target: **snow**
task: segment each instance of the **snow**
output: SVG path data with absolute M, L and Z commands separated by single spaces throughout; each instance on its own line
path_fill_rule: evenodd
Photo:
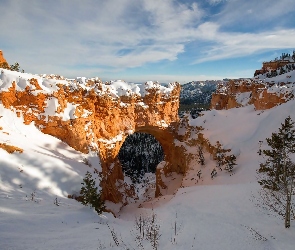
M 245 93 L 240 93 L 236 95 L 236 99 L 237 103 L 243 105 L 241 106 L 246 106 L 246 104 L 248 104 L 250 100 L 251 96 L 251 92 L 243 92 Z
M 69 86 L 71 90 L 74 90 L 80 88 L 89 90 L 94 89 L 97 94 L 108 94 L 115 98 L 123 96 L 137 95 L 143 97 L 148 93 L 150 89 L 156 89 L 158 93 L 160 93 L 165 96 L 169 96 L 173 90 L 177 83 L 170 83 L 166 86 L 162 86 L 157 82 L 148 81 L 142 84 L 128 83 L 122 80 L 111 81 L 111 82 L 107 84 L 101 83 L 102 91 L 97 89 L 95 85 L 89 88 L 87 85 L 88 80 L 94 80 L 83 77 L 76 77 L 76 79 L 58 79 L 61 78 L 57 76 L 52 79 L 48 79 L 48 76 L 44 75 L 34 75 L 27 73 L 22 73 L 5 69 L 1 69 L 0 74 L 0 91 L 7 91 L 12 85 L 15 81 L 17 91 L 24 91 L 27 86 L 31 90 L 36 90 L 31 93 L 35 94 L 40 93 L 52 94 L 53 92 L 58 90 L 58 84 Z M 32 78 L 36 79 L 38 83 L 42 90 L 41 91 L 37 91 L 35 86 L 29 83 Z M 95 80 L 99 80 L 96 77 Z
M 67 103 L 67 106 L 64 111 L 62 118 L 63 121 L 67 121 L 71 119 L 75 119 L 76 118 L 75 113 L 76 107 L 79 105 L 77 104 Z
M 46 102 L 45 112 L 44 112 L 46 117 L 48 118 L 48 116 L 55 116 L 56 114 L 57 109 L 59 105 L 58 103 L 58 99 L 54 97 L 49 97 Z
M 255 79 L 259 79 L 264 81 L 265 82 L 275 82 L 273 83 L 289 82 L 294 83 L 295 81 L 295 70 L 292 70 L 292 71 L 285 73 L 281 75 L 275 76 L 277 77 L 265 78 L 267 77 L 263 74 L 264 75 L 259 75 L 255 77 Z
M 253 105 L 227 110 L 204 111 L 202 116 L 188 121 L 191 126 L 202 126 L 204 137 L 209 139 L 213 145 L 217 140 L 227 149 L 237 156 L 237 166 L 232 175 L 224 171 L 218 173 L 217 177 L 212 180 L 209 175 L 215 163 L 207 152 L 204 153 L 206 166 L 201 166 L 193 159 L 185 176 L 172 174 L 164 179 L 169 188 L 161 191 L 167 195 L 145 201 L 141 199 L 122 208 L 109 204 L 116 212 L 117 219 L 110 212 L 98 216 L 93 209 L 86 207 L 74 200 L 67 198 L 68 194 L 78 194 L 84 174 L 89 170 L 94 176 L 94 168 L 101 170 L 99 160 L 96 153 L 92 152 L 87 155 L 80 153 L 54 137 L 43 134 L 32 124 L 24 126 L 22 117 L 18 118 L 14 112 L 4 108 L 0 102 L 0 143 L 5 143 L 24 149 L 23 153 L 9 154 L 0 148 L 0 249 L 24 250 L 29 249 L 103 249 L 100 244 L 104 245 L 107 249 L 126 249 L 127 247 L 115 246 L 109 227 L 117 232 L 119 240 L 132 249 L 138 249 L 134 241 L 134 221 L 136 216 L 156 213 L 160 225 L 161 235 L 159 249 L 185 249 L 220 250 L 276 249 L 293 250 L 295 243 L 295 223 L 291 221 L 291 229 L 285 229 L 281 218 L 270 215 L 257 205 L 259 186 L 256 179 L 256 171 L 262 159 L 257 153 L 260 141 L 264 141 L 262 149 L 266 147 L 265 138 L 270 137 L 272 132 L 277 132 L 281 124 L 288 115 L 295 121 L 295 100 L 286 103 L 265 111 L 256 111 Z M 9 86 L 8 82 L 15 78 L 18 88 L 23 89 L 28 83 L 25 74 L 18 73 L 8 74 L 1 73 L 0 87 L 4 92 Z M 54 97 L 47 101 L 45 112 L 48 116 L 57 110 L 58 104 Z M 131 91 L 139 91 L 134 87 L 129 87 L 120 81 L 115 84 L 116 94 Z M 57 80 L 40 79 L 40 86 L 48 92 Z M 63 119 L 72 119 L 76 105 L 69 102 Z M 143 187 L 139 187 L 141 196 L 152 195 L 152 186 L 146 193 Z M 107 141 L 110 145 L 122 139 L 123 134 Z M 82 162 L 83 157 L 91 162 L 92 168 Z M 195 153 L 197 148 L 187 147 L 188 153 Z M 202 178 L 197 178 L 197 172 L 202 169 Z M 166 162 L 162 162 L 158 167 L 160 171 Z M 175 221 L 177 225 L 177 235 L 174 234 Z M 146 87 L 153 87 L 150 81 Z M 53 204 L 56 198 L 59 206 Z M 247 96 L 238 99 L 242 102 Z M 186 145 L 178 142 L 180 147 Z M 181 133 L 185 133 L 182 126 Z M 161 92 L 162 87 L 157 86 Z M 92 124 L 88 124 L 86 129 Z M 175 238 L 175 242 L 170 240 Z

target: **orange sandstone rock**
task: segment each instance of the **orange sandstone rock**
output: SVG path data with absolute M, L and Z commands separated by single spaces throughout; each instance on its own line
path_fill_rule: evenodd
M 19 148 L 15 146 L 9 145 L 5 143 L 0 143 L 0 148 L 4 149 L 6 151 L 10 154 L 14 153 L 15 152 L 23 153 L 23 149 Z
M 244 81 L 235 81 L 231 80 L 225 88 L 219 89 L 212 95 L 211 104 L 211 108 L 219 110 L 224 109 L 229 109 L 246 105 L 254 104 L 255 110 L 262 110 L 269 109 L 273 107 L 281 104 L 293 98 L 292 89 L 287 86 L 281 90 L 279 89 L 280 85 L 276 86 L 272 83 L 258 83 L 252 80 Z M 246 94 L 248 99 L 243 103 L 239 103 L 238 100 L 240 96 Z M 271 90 L 271 88 L 275 88 L 276 91 Z M 285 83 L 282 84 L 285 85 Z
M 0 64 L 7 63 L 6 59 L 4 58 L 2 50 L 0 50 Z
M 102 198 L 116 203 L 120 202 L 125 203 L 124 197 L 134 195 L 134 190 L 124 182 L 124 175 L 118 157 L 118 153 L 125 139 L 130 133 L 139 132 L 145 132 L 154 135 L 163 147 L 166 164 L 163 173 L 176 172 L 182 174 L 186 171 L 188 161 L 186 157 L 187 153 L 184 148 L 175 144 L 175 140 L 181 139 L 178 135 L 178 116 L 180 85 L 175 82 L 171 91 L 167 94 L 160 91 L 159 85 L 146 89 L 146 93 L 143 97 L 136 94 L 124 96 L 113 96 L 98 80 L 88 84 L 92 88 L 87 90 L 77 85 L 75 88 L 64 84 L 56 84 L 57 90 L 47 93 L 36 79 L 30 79 L 28 86 L 19 91 L 18 83 L 13 82 L 7 90 L 1 92 L 0 98 L 5 108 L 14 109 L 19 116 L 23 116 L 25 125 L 33 122 L 44 133 L 55 136 L 81 152 L 98 151 L 102 167 Z M 156 186 L 156 195 L 161 195 L 160 190 L 161 180 L 158 178 Z

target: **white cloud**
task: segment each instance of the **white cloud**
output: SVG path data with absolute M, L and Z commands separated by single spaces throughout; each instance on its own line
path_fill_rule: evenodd
M 103 1 L 87 0 L 83 1 L 77 0 L 68 1 L 64 0 L 41 1 L 35 0 L 1 1 L 1 6 L 5 11 L 1 11 L 0 22 L 1 46 L 9 63 L 19 62 L 25 70 L 34 73 L 54 73 L 73 76 L 74 74 L 97 75 L 106 72 L 114 72 L 131 67 L 138 67 L 151 63 L 168 60 L 176 61 L 181 53 L 187 52 L 189 58 L 194 55 L 195 63 L 248 55 L 258 51 L 285 48 L 295 48 L 294 30 L 285 28 L 275 29 L 271 27 L 268 31 L 229 32 L 226 28 L 231 25 L 257 21 L 256 26 L 260 25 L 259 20 L 270 20 L 295 10 L 295 0 L 284 0 L 278 1 L 272 0 L 250 1 L 234 0 L 208 0 L 213 6 L 222 2 L 223 10 L 218 14 L 211 17 L 196 3 L 165 0 L 113 0 Z M 190 42 L 197 45 L 192 51 L 186 51 Z M 208 21 L 202 23 L 203 19 Z
M 281 1 L 273 0 L 246 0 L 228 0 L 223 2 L 225 2 L 223 10 L 217 15 L 218 20 L 217 20 L 219 24 L 233 26 L 237 24 L 246 26 L 250 25 L 252 28 L 256 26 L 256 28 L 263 27 L 262 23 L 266 23 L 271 22 L 279 23 L 283 20 L 285 21 L 284 15 L 294 13 L 295 9 L 295 0 L 279 0 Z M 210 0 L 214 2 L 214 0 Z M 276 18 L 280 17 L 280 19 Z M 219 0 L 216 1 L 219 2 Z
M 226 0 L 207 0 L 210 4 L 215 5 L 220 3 L 223 2 L 228 1 Z
M 199 63 L 207 61 L 211 61 L 230 58 L 236 57 L 245 56 L 258 52 L 262 52 L 267 50 L 284 49 L 289 49 L 295 47 L 295 29 L 275 30 L 266 32 L 256 33 L 248 33 L 226 32 L 222 32 L 218 30 L 216 25 L 212 24 L 204 24 L 207 28 L 200 27 L 200 34 L 204 35 L 208 33 L 212 34 L 203 38 L 215 42 L 202 54 L 202 58 L 197 59 L 194 63 Z
M 175 60 L 178 54 L 183 52 L 184 44 L 194 38 L 194 28 L 199 21 L 202 14 L 196 3 L 190 5 L 182 4 L 168 0 L 157 1 L 153 0 L 136 0 L 80 1 L 10 1 L 6 3 L 5 10 L 0 17 L 0 26 L 2 41 L 7 47 L 12 46 L 17 53 L 15 60 L 24 60 L 29 57 L 32 64 L 38 67 L 45 61 L 62 68 L 64 63 L 71 67 L 78 64 L 92 65 L 102 65 L 117 68 L 123 68 L 140 66 L 148 62 L 156 62 L 162 60 Z M 125 51 L 129 53 L 120 53 Z

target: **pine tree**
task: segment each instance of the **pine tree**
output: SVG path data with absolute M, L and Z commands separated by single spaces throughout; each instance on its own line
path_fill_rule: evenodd
M 202 146 L 198 146 L 198 163 L 202 165 L 202 166 L 205 165 L 205 160 L 203 152 L 203 147 Z
M 277 203 L 283 204 L 285 211 L 286 212 L 282 213 L 277 209 L 275 209 L 284 216 L 285 220 L 285 226 L 286 228 L 290 227 L 291 201 L 294 186 L 295 170 L 294 164 L 291 160 L 290 155 L 295 152 L 295 134 L 294 123 L 289 115 L 282 124 L 278 133 L 272 133 L 271 138 L 266 138 L 267 144 L 272 149 L 263 150 L 263 154 L 267 157 L 264 163 L 261 163 L 258 172 L 260 178 L 259 183 L 267 192 L 270 197 L 275 197 Z
M 222 170 L 222 166 L 225 164 L 225 155 L 224 151 L 221 146 L 222 146 L 218 140 L 216 143 L 216 155 L 217 167 L 221 170 Z
M 95 181 L 92 177 L 91 173 L 87 171 L 87 172 L 84 179 L 83 178 L 83 183 L 80 183 L 83 185 L 80 191 L 81 196 L 82 198 L 81 203 L 86 206 L 89 205 L 95 209 L 95 211 L 99 214 L 101 214 L 105 208 L 104 202 L 101 200 L 101 196 L 100 193 L 98 193 Z
M 10 70 L 14 71 L 18 71 L 19 73 L 20 67 L 20 66 L 18 62 L 14 63 L 16 64 L 10 65 Z

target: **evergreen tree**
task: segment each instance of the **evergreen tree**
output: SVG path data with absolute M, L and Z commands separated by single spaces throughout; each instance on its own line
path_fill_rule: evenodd
M 16 64 L 10 65 L 10 70 L 14 71 L 18 71 L 19 73 L 20 69 L 20 66 L 18 62 L 14 63 Z
M 95 211 L 99 214 L 101 214 L 105 208 L 104 202 L 101 200 L 101 196 L 100 193 L 98 193 L 95 181 L 92 177 L 91 173 L 87 171 L 87 172 L 84 179 L 83 178 L 83 183 L 80 183 L 83 185 L 80 191 L 81 196 L 82 198 L 81 203 L 86 206 L 89 205 L 95 209 Z
M 265 179 L 267 180 L 262 180 L 260 184 L 264 187 L 269 189 L 278 190 L 281 182 L 281 177 L 284 173 L 284 164 L 288 159 L 290 153 L 295 153 L 295 134 L 294 123 L 288 115 L 283 124 L 281 124 L 281 128 L 279 129 L 279 133 L 272 133 L 272 138 L 266 138 L 267 144 L 272 148 L 267 150 L 263 150 L 263 154 L 268 157 L 265 162 L 260 164 L 259 173 L 265 173 L 272 178 Z
M 222 167 L 225 163 L 225 155 L 224 151 L 221 146 L 222 146 L 218 140 L 216 143 L 216 157 L 215 157 L 217 162 L 217 166 L 221 171 L 222 169 Z
M 203 147 L 202 146 L 198 146 L 198 163 L 202 165 L 202 166 L 205 165 L 205 160 L 203 152 Z
M 275 197 L 276 201 L 283 205 L 285 211 L 281 214 L 285 217 L 285 226 L 286 228 L 290 227 L 291 201 L 293 190 L 294 185 L 295 169 L 294 164 L 291 160 L 290 155 L 295 152 L 295 134 L 294 123 L 289 115 L 282 124 L 278 133 L 272 133 L 271 138 L 266 138 L 267 143 L 270 148 L 271 149 L 263 150 L 263 155 L 267 157 L 264 163 L 261 163 L 258 172 L 260 178 L 258 182 L 264 189 L 268 190 L 267 192 L 270 197 Z M 273 204 L 270 205 L 273 207 Z

